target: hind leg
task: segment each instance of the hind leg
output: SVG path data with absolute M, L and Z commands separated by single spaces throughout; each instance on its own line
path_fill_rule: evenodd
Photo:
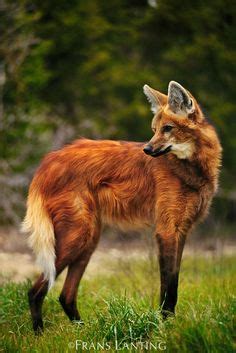
M 29 304 L 32 320 L 34 332 L 37 334 L 41 333 L 43 330 L 42 309 L 43 302 L 46 295 L 48 291 L 48 281 L 44 279 L 44 275 L 42 273 L 28 292 L 28 298 Z M 57 277 L 64 268 L 62 267 L 57 267 L 56 269 L 57 273 Z
M 78 259 L 69 265 L 67 275 L 62 292 L 59 299 L 62 306 L 65 312 L 70 320 L 76 320 L 80 321 L 80 317 L 76 305 L 76 297 L 78 285 L 86 267 L 89 261 L 92 251 L 83 252 L 78 258 Z M 44 275 L 42 273 L 30 290 L 28 292 L 28 298 L 29 304 L 32 320 L 33 327 L 35 334 L 39 334 L 43 331 L 42 308 L 43 302 L 48 291 L 48 281 L 44 279 Z M 66 266 L 66 263 L 69 262 L 69 258 L 66 260 L 63 256 L 57 258 L 58 262 L 56 265 L 57 277 Z M 94 245 L 93 250 L 96 249 Z
M 48 289 L 48 281 L 43 279 L 45 278 L 44 277 L 42 273 L 40 276 L 28 293 L 28 297 L 31 315 L 32 318 L 33 328 L 36 334 L 43 330 L 42 311 L 42 307 L 43 301 L 47 293 Z
M 34 332 L 39 335 L 43 330 L 42 309 L 43 302 L 48 291 L 48 280 L 44 280 L 44 274 L 41 274 L 32 287 L 28 292 L 28 298 L 31 315 Z M 61 273 L 68 264 L 70 260 L 68 256 L 66 259 L 62 252 L 57 254 L 56 269 L 56 277 Z
M 100 231 L 100 224 L 95 213 L 94 205 L 91 201 L 84 204 L 81 211 L 81 206 L 78 210 L 71 206 L 70 202 L 64 201 L 64 208 L 54 210 L 57 217 L 53 220 L 55 236 L 55 251 L 56 259 L 55 264 L 57 277 L 63 271 L 65 267 L 70 266 L 62 295 L 60 300 L 63 307 L 68 316 L 72 319 L 78 319 L 79 315 L 76 308 L 75 299 L 78 284 L 82 276 L 90 257 L 98 242 Z M 29 301 L 34 331 L 38 332 L 43 329 L 42 312 L 42 304 L 48 290 L 48 281 L 44 280 L 42 274 L 29 292 Z
M 71 321 L 75 320 L 77 321 L 81 321 L 80 315 L 77 308 L 76 302 L 76 298 L 79 284 L 88 263 L 94 248 L 93 249 L 89 249 L 81 254 L 76 261 L 69 265 L 67 275 L 62 291 L 60 295 L 59 300 L 66 314 Z
M 90 258 L 96 247 L 98 243 L 100 235 L 100 225 L 96 218 L 91 216 L 90 213 L 89 223 L 85 216 L 83 220 L 80 218 L 68 234 L 67 239 L 66 256 L 70 258 L 70 263 L 69 263 L 67 276 L 61 293 L 59 299 L 60 302 L 65 312 L 71 321 L 76 320 L 80 321 L 80 316 L 76 304 L 76 298 L 79 284 Z

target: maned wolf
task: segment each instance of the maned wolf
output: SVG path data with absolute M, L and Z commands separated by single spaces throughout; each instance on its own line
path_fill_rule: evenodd
M 78 140 L 60 150 L 49 153 L 43 160 L 32 181 L 29 192 L 27 212 L 23 224 L 23 230 L 31 234 L 29 240 L 43 272 L 29 292 L 29 303 L 35 332 L 42 330 L 42 303 L 47 292 L 64 268 L 68 266 L 68 273 L 59 300 L 70 320 L 81 320 L 76 305 L 76 296 L 79 283 L 91 256 L 99 240 L 101 229 L 104 224 L 120 226 L 124 229 L 140 229 L 151 226 L 155 228 L 155 234 L 159 247 L 159 257 L 161 284 L 160 297 L 161 308 L 164 317 L 170 313 L 174 313 L 177 297 L 178 278 L 182 254 L 186 236 L 197 222 L 205 217 L 213 196 L 217 189 L 219 169 L 221 162 L 221 146 L 214 128 L 206 120 L 195 98 L 177 82 L 171 81 L 168 88 L 168 95 L 162 94 L 145 84 L 144 92 L 151 104 L 151 109 L 154 114 L 152 122 L 153 138 L 146 144 L 133 142 Z

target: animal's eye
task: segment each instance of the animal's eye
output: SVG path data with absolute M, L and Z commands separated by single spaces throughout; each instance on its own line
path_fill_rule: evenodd
M 166 125 L 162 127 L 162 131 L 163 133 L 168 132 L 170 132 L 173 128 L 174 127 L 170 125 Z

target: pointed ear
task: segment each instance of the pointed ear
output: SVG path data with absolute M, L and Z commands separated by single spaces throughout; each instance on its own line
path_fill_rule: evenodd
M 164 106 L 167 102 L 167 96 L 152 88 L 146 84 L 143 87 L 144 94 L 145 94 L 148 100 L 151 104 L 151 111 L 155 114 L 160 110 L 162 106 Z
M 194 102 L 187 90 L 178 83 L 174 81 L 169 82 L 168 91 L 168 103 L 170 110 L 176 114 L 185 115 L 191 114 L 195 111 Z

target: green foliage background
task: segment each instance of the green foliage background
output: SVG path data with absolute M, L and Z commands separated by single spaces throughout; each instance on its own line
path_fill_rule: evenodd
M 150 124 L 152 116 L 141 88 L 146 83 L 166 93 L 168 83 L 171 79 L 178 81 L 193 93 L 206 113 L 216 125 L 224 148 L 223 168 L 221 185 L 225 190 L 232 189 L 236 167 L 236 126 L 235 122 L 236 102 L 236 86 L 234 81 L 236 70 L 236 3 L 228 0 L 191 1 L 159 0 L 155 1 L 129 0 L 72 0 L 18 1 L 2 0 L 0 7 L 1 18 L 0 23 L 0 56 L 0 99 L 0 165 L 1 173 L 0 184 L 6 201 L 13 192 L 18 196 L 21 188 L 26 186 L 40 158 L 46 152 L 78 137 L 148 140 L 151 136 Z M 12 199 L 8 208 L 2 201 L 3 215 L 11 220 L 17 212 L 22 199 L 18 198 Z

